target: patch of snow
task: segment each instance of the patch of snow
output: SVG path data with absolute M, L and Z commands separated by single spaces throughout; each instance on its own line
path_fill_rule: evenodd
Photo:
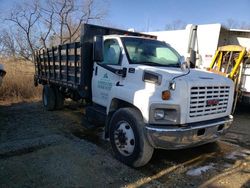
M 245 149 L 243 150 L 242 151 L 242 152 L 248 155 L 250 155 L 250 150 Z
M 226 163 L 223 165 L 225 168 L 229 168 L 232 167 L 232 164 Z
M 198 176 L 202 174 L 203 173 L 204 173 L 209 170 L 214 168 L 214 164 L 212 163 L 208 164 L 210 165 L 203 166 L 193 169 L 188 170 L 186 174 L 190 176 Z
M 248 152 L 247 154 L 246 151 L 240 151 L 242 152 L 236 151 L 233 152 L 225 156 L 226 159 L 231 159 L 235 160 L 239 157 L 247 157 Z
M 237 152 L 235 151 L 225 156 L 226 159 L 235 159 L 233 160 L 237 159 L 236 155 L 237 157 Z

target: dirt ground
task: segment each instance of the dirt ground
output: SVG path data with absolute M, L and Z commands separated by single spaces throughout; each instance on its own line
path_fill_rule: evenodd
M 144 168 L 134 169 L 126 166 L 113 158 L 111 148 L 108 141 L 102 139 L 102 129 L 98 128 L 91 130 L 86 129 L 82 121 L 83 108 L 77 104 L 72 102 L 68 102 L 63 110 L 59 111 L 48 112 L 43 109 L 40 101 L 35 102 L 11 104 L 5 103 L 0 103 L 0 187 L 250 187 L 250 111 L 249 107 L 241 107 L 236 111 L 234 124 L 230 132 L 217 143 L 209 144 L 200 147 L 189 149 L 176 151 L 156 150 L 151 161 Z

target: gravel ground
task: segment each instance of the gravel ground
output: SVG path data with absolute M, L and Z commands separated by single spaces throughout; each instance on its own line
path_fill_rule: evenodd
M 102 139 L 102 129 L 98 128 L 90 130 L 87 130 L 82 123 L 82 118 L 83 108 L 75 103 L 69 102 L 63 110 L 59 111 L 48 112 L 43 109 L 40 101 L 35 102 L 11 104 L 5 103 L 0 103 L 0 187 L 199 187 L 250 187 L 250 132 L 249 119 L 250 111 L 246 108 L 241 108 L 236 112 L 234 125 L 228 134 L 219 142 L 191 149 L 175 151 L 156 150 L 151 161 L 145 167 L 137 169 L 133 169 L 124 165 L 113 158 L 109 142 Z
M 235 144 L 240 145 L 249 149 L 250 149 L 250 106 L 248 106 L 238 105 L 236 111 L 234 115 L 234 122 L 232 127 L 229 133 L 227 133 L 223 139 L 227 141 Z

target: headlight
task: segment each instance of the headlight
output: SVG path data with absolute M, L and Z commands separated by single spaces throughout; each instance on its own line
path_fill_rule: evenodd
M 159 120 L 164 119 L 165 115 L 165 114 L 164 110 L 160 109 L 156 109 L 154 113 L 154 118 L 155 120 Z
M 144 71 L 143 78 L 141 79 L 145 82 L 154 83 L 158 85 L 161 85 L 162 79 L 162 75 L 159 74 L 154 72 L 148 71 Z
M 154 113 L 154 118 L 156 121 L 159 120 L 164 120 L 169 121 L 175 123 L 176 123 L 179 118 L 176 109 L 156 109 Z
M 163 104 L 155 105 L 155 104 L 151 106 L 150 115 L 150 123 L 153 124 L 179 124 L 180 122 L 180 110 L 179 106 L 175 105 L 161 105 Z

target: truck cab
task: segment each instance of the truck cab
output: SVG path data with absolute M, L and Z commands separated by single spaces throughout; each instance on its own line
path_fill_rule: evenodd
M 137 111 L 136 115 L 141 119 L 143 126 L 142 130 L 149 145 L 154 148 L 171 149 L 177 149 L 191 147 L 214 141 L 228 129 L 232 121 L 231 111 L 233 91 L 233 85 L 232 81 L 224 77 L 207 72 L 196 70 L 186 70 L 186 72 L 181 69 L 181 56 L 171 47 L 165 43 L 157 40 L 139 37 L 117 36 L 103 36 L 103 60 L 99 62 L 94 63 L 92 82 L 92 97 L 93 102 L 101 106 L 105 107 L 107 115 L 111 113 L 114 115 L 117 110 L 121 110 L 128 107 Z M 134 129 L 128 119 L 124 119 L 119 114 L 115 117 L 122 120 L 118 121 L 114 132 L 119 132 L 117 139 L 113 138 L 113 146 L 114 150 L 118 148 L 118 152 L 129 155 L 132 154 L 135 148 L 134 141 L 136 132 L 129 129 Z M 126 70 L 126 75 L 121 75 L 117 74 L 109 70 L 110 67 L 119 70 Z M 111 118 L 111 126 L 114 125 Z M 111 136 L 116 133 L 111 132 Z M 131 116 L 135 115 L 131 112 Z
M 88 85 L 77 87 L 82 89 L 80 93 L 89 92 L 88 97 L 90 103 L 86 108 L 85 118 L 92 122 L 101 121 L 105 129 L 105 137 L 109 138 L 115 157 L 126 164 L 135 167 L 139 167 L 147 164 L 156 148 L 169 149 L 177 149 L 193 147 L 215 141 L 228 130 L 233 120 L 232 116 L 230 115 L 233 101 L 234 84 L 231 80 L 222 76 L 208 72 L 189 68 L 177 51 L 167 44 L 153 37 L 135 34 L 128 35 L 121 32 L 105 32 L 111 29 L 100 27 L 97 34 L 86 37 L 89 32 L 86 28 L 83 33 L 87 33 L 81 40 L 81 58 L 86 57 L 90 60 L 82 64 L 81 75 Z M 43 98 L 45 107 L 51 99 L 56 101 L 52 104 L 57 104 L 58 92 L 65 97 L 70 89 L 63 89 L 69 87 L 71 78 L 67 78 L 67 84 L 61 81 L 54 81 L 60 71 L 53 71 L 53 66 L 58 68 L 53 61 L 51 73 L 42 72 L 45 59 L 61 59 L 47 57 L 49 50 L 44 55 L 38 54 L 36 65 L 39 69 L 36 77 L 36 83 L 42 83 L 45 87 Z M 56 91 L 53 98 L 49 98 L 49 93 L 53 93 L 53 89 L 49 90 L 52 86 Z M 50 82 L 46 81 L 44 77 L 48 78 L 50 74 Z M 66 74 L 72 69 L 66 67 Z

